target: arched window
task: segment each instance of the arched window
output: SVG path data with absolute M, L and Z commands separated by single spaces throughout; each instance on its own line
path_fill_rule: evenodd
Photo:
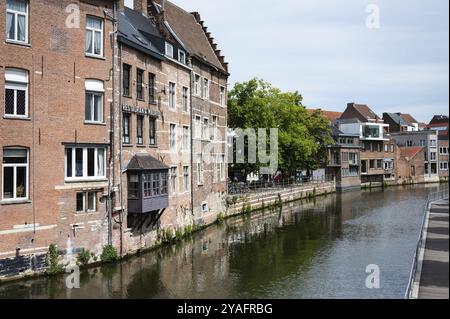
M 2 169 L 3 167 L 2 197 L 4 201 L 12 201 L 24 199 L 27 199 L 29 195 L 28 187 L 29 161 L 29 151 L 25 148 L 13 147 L 3 148 L 3 160 Z

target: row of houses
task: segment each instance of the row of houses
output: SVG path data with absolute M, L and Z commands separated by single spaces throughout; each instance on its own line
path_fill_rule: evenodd
M 0 155 L 2 159 L 0 211 L 0 260 L 24 255 L 45 253 L 53 242 L 63 254 L 86 248 L 98 255 L 107 244 L 118 248 L 122 255 L 150 246 L 164 235 L 163 230 L 175 231 L 190 225 L 211 223 L 225 208 L 227 166 L 225 162 L 226 146 L 228 65 L 199 13 L 188 12 L 168 1 L 134 0 L 134 9 L 124 7 L 124 0 L 7 0 L 0 2 L 0 100 L 4 102 L 0 119 Z
M 322 110 L 325 116 L 329 119 L 335 144 L 328 146 L 328 161 L 325 168 L 325 174 L 336 180 L 337 189 L 344 190 L 356 188 L 366 185 L 376 185 L 437 182 L 448 179 L 449 167 L 449 137 L 448 133 L 449 121 L 448 116 L 435 115 L 429 124 L 420 123 L 409 114 L 399 113 L 384 113 L 381 118 L 371 110 L 369 106 L 363 104 L 349 103 L 344 112 L 334 112 Z

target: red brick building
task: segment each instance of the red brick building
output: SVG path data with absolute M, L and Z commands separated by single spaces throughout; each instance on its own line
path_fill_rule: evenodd
M 0 121 L 0 155 L 2 162 L 0 173 L 0 276 L 11 274 L 3 260 L 31 255 L 43 255 L 52 243 L 56 244 L 61 254 L 75 254 L 83 247 L 98 255 L 106 244 L 112 244 L 122 255 L 155 244 L 169 229 L 173 232 L 189 225 L 212 222 L 223 209 L 226 186 L 225 146 L 227 65 L 197 13 L 189 13 L 166 1 L 164 5 L 145 1 L 135 1 L 135 11 L 124 7 L 124 1 L 90 0 L 55 1 L 41 0 L 8 0 L 0 3 L 0 35 L 5 40 L 0 43 L 0 100 L 4 101 Z M 199 115 L 201 119 L 201 143 L 204 148 L 213 150 L 215 160 L 209 163 L 202 149 L 193 148 L 192 138 L 197 134 L 193 127 Z M 193 164 L 195 154 L 202 154 L 200 164 Z

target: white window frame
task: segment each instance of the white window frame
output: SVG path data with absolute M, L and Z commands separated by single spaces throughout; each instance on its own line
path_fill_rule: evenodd
M 432 152 L 434 151 L 430 152 L 430 161 L 436 161 L 437 159 L 437 152 Z
M 182 150 L 187 151 L 189 150 L 189 126 L 183 126 L 183 137 L 182 146 Z
M 189 96 L 189 89 L 187 87 L 183 87 L 182 90 L 182 112 L 187 113 L 189 110 L 188 104 Z
M 220 176 L 220 181 L 225 181 L 225 156 L 226 155 L 222 154 L 220 156 L 219 168 Z
M 104 19 L 103 19 L 99 17 L 87 15 L 86 18 L 86 31 L 91 31 L 92 41 L 92 51 L 90 52 L 87 51 L 88 48 L 85 47 L 85 55 L 95 57 L 99 57 L 103 58 L 104 56 Z M 100 33 L 101 40 L 100 53 L 98 54 L 95 53 L 95 35 L 96 33 Z M 92 19 L 101 21 L 101 28 L 99 29 L 93 27 L 89 27 L 87 23 L 88 19 Z M 87 37 L 87 32 L 85 32 L 85 37 Z
M 190 189 L 189 182 L 189 167 L 188 165 L 184 165 L 183 168 L 183 189 L 185 193 L 189 192 L 189 187 Z
M 197 96 L 201 96 L 201 76 L 197 74 L 194 74 L 194 95 Z
M 177 143 L 176 139 L 177 135 L 177 125 L 174 123 L 170 123 L 169 126 L 169 148 L 171 152 L 176 152 L 177 150 Z M 173 131 L 172 129 L 173 127 Z
M 81 211 L 76 208 L 78 207 L 75 207 L 75 211 L 78 213 L 88 213 L 97 212 L 97 192 L 93 191 L 85 191 L 81 192 L 81 191 L 76 193 L 76 197 L 79 193 L 82 194 L 83 194 L 83 208 Z M 88 204 L 89 198 L 89 194 L 94 194 L 94 196 L 93 209 L 88 209 L 89 205 Z
M 166 56 L 167 56 L 171 58 L 173 58 L 174 54 L 174 49 L 173 45 L 167 42 L 165 42 L 165 52 Z M 170 55 L 169 53 L 170 50 Z
M 201 116 L 197 115 L 195 116 L 194 125 L 194 138 L 197 139 L 201 139 L 202 137 L 202 121 Z
M 90 79 L 86 79 L 85 84 L 85 94 L 90 96 L 91 119 L 86 119 L 86 111 L 85 114 L 85 123 L 104 123 L 104 86 L 103 81 L 99 80 Z M 100 102 L 101 108 L 99 114 L 100 114 L 100 118 L 97 122 L 94 118 L 94 110 L 95 106 L 94 104 L 95 100 L 95 96 L 101 96 L 101 104 Z M 85 108 L 87 107 L 85 104 Z
M 7 118 L 28 118 L 29 110 L 29 75 L 27 70 L 21 69 L 10 68 L 6 68 L 5 73 L 5 89 L 4 91 L 5 97 L 4 116 Z M 17 91 L 25 91 L 25 115 L 17 115 Z M 14 110 L 13 114 L 6 114 L 6 90 L 8 89 L 14 91 Z
M 169 110 L 174 111 L 176 110 L 176 84 L 173 82 L 169 81 L 168 88 L 168 92 L 169 96 L 168 97 L 168 106 Z
M 220 99 L 219 103 L 221 106 L 225 106 L 226 105 L 226 101 L 225 97 L 226 93 L 225 93 L 226 91 L 224 86 L 220 86 Z
M 439 154 L 442 155 L 449 155 L 449 147 L 440 147 Z
M 204 181 L 204 177 L 203 162 L 203 157 L 201 153 L 200 153 L 196 155 L 197 181 L 197 185 L 203 185 Z
M 178 49 L 178 61 L 183 64 L 186 64 L 186 52 L 184 50 Z M 181 58 L 183 55 L 183 59 Z
M 6 15 L 9 13 L 14 15 L 14 23 L 15 21 L 14 30 L 14 39 L 12 39 L 8 38 L 9 32 L 9 30 L 6 30 L 6 22 L 5 25 L 5 30 L 6 41 L 8 42 L 12 42 L 22 44 L 29 44 L 29 29 L 28 31 L 29 25 L 29 1 L 27 0 L 26 3 L 26 8 L 25 13 L 20 11 L 9 9 L 6 3 L 6 10 L 7 14 Z M 21 16 L 25 16 L 25 40 L 22 40 L 24 41 L 18 39 L 18 25 L 19 21 L 18 17 L 19 15 Z
M 26 150 L 27 155 L 26 158 L 26 163 L 3 163 L 2 166 L 2 202 L 20 202 L 29 200 L 29 149 L 25 148 L 15 147 L 7 147 L 3 149 L 3 157 L 5 150 Z M 17 186 L 16 188 L 17 180 L 17 167 L 25 167 L 26 171 L 26 184 L 25 186 L 26 190 L 25 197 L 17 197 Z M 7 167 L 13 167 L 13 198 L 4 198 L 5 175 L 4 170 Z
M 441 161 L 440 164 L 440 170 L 443 171 L 447 171 L 448 169 L 448 162 L 446 161 Z
M 209 85 L 210 87 L 209 79 L 205 77 L 203 79 L 203 98 L 207 100 L 209 100 Z
M 209 127 L 209 118 L 205 117 L 204 116 L 202 123 L 202 140 L 210 140 Z
M 170 176 L 171 190 L 171 194 L 174 195 L 178 193 L 177 190 L 177 183 L 178 171 L 178 167 L 176 166 L 171 166 L 170 169 Z
M 65 159 L 64 172 L 65 180 L 66 182 L 83 181 L 91 181 L 106 180 L 106 147 L 93 147 L 88 146 L 80 147 L 71 146 L 64 149 L 64 155 Z M 76 149 L 83 149 L 83 176 L 76 176 Z M 94 149 L 94 176 L 88 176 L 88 151 L 89 147 Z M 67 150 L 72 149 L 72 176 L 70 177 L 67 176 Z M 98 166 L 98 150 L 103 148 L 103 175 L 98 174 L 99 167 Z
M 211 126 L 212 127 L 211 138 L 214 141 L 218 140 L 217 139 L 217 133 L 218 121 L 218 117 L 217 115 L 213 115 L 212 117 L 212 121 Z

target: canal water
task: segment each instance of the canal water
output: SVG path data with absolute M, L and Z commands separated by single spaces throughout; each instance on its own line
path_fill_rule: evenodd
M 328 195 L 307 201 L 300 201 L 284 205 L 282 210 L 269 210 L 226 220 L 222 225 L 210 227 L 181 242 L 130 259 L 119 264 L 81 271 L 80 289 L 66 289 L 66 275 L 49 278 L 45 277 L 0 285 L 0 298 L 403 298 L 408 283 L 411 266 L 419 234 L 427 194 L 438 189 L 440 185 L 415 185 Z M 380 288 L 371 289 L 366 287 L 367 265 L 378 265 Z

